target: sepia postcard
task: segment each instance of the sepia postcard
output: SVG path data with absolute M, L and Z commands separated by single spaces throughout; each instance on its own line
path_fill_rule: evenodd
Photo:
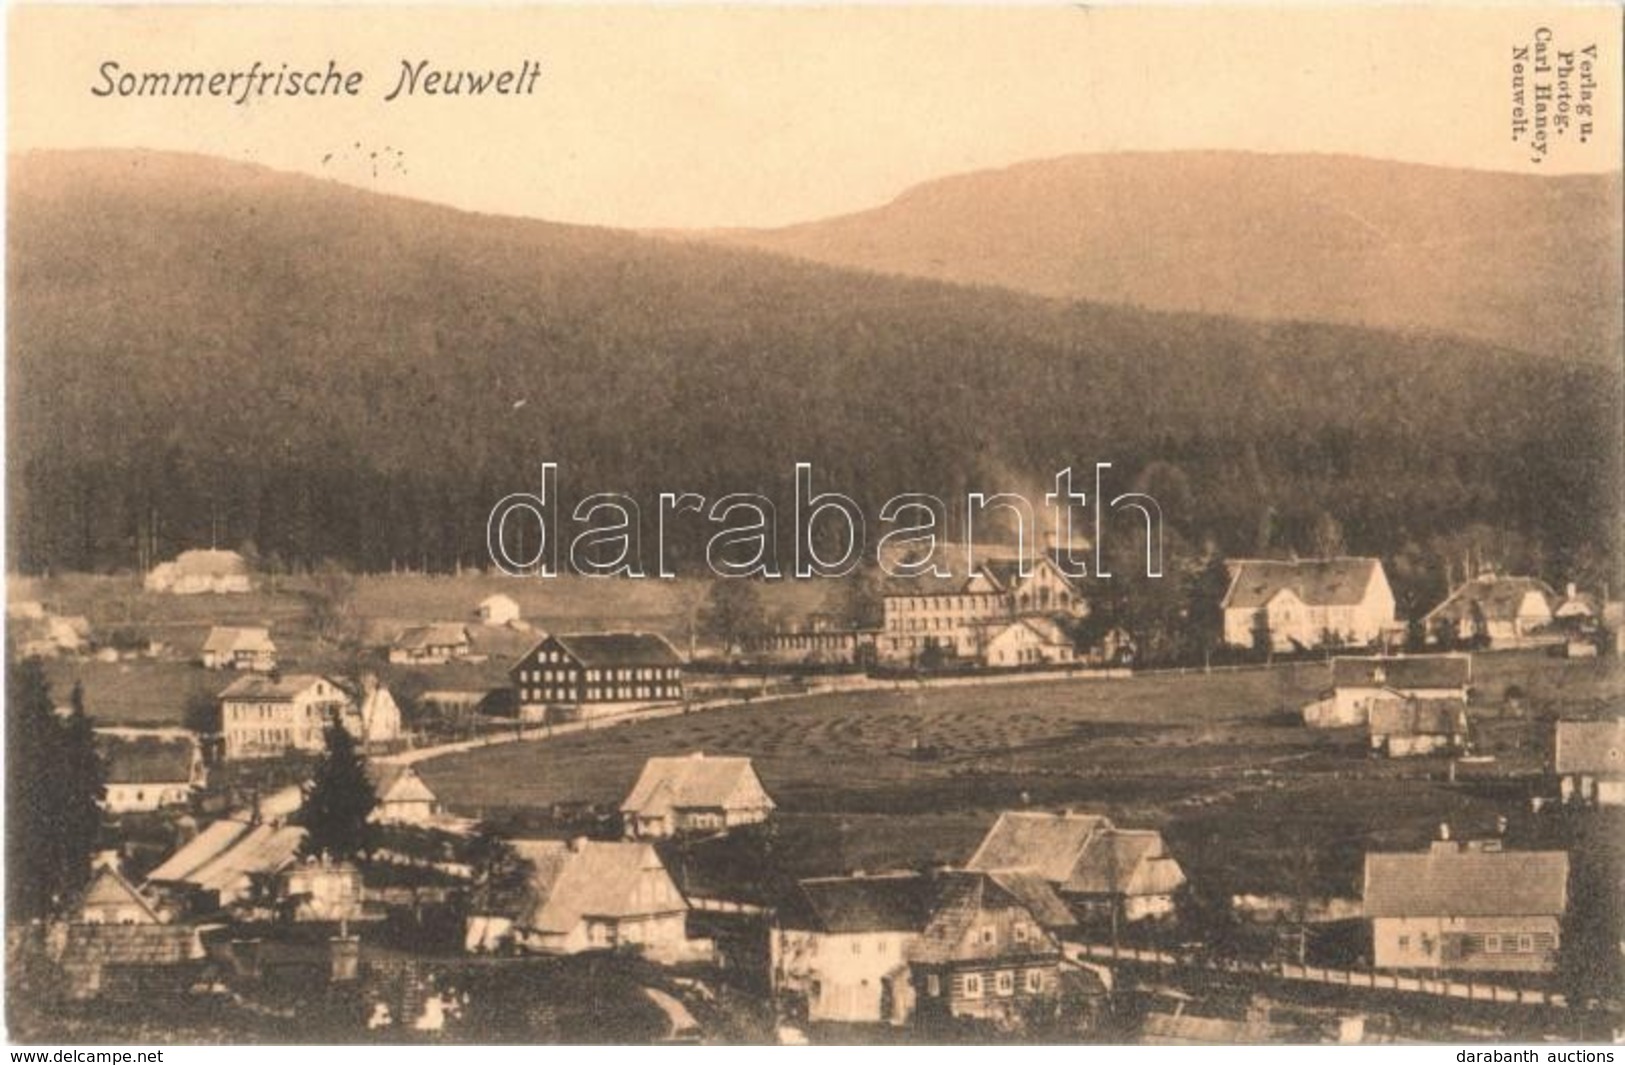
M 1460 1062 L 1608 1062 L 1625 1033 L 1625 285 L 1622 281 L 1622 8 L 1599 5 L 585 5 L 14 4 L 5 15 L 5 1039 L 40 1048 L 241 1045 L 693 1044 L 1158 1046 L 1426 1044 Z M 166 1060 L 55 1049 L 54 1062 Z

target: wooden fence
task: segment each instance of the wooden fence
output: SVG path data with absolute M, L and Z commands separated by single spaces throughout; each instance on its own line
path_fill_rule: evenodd
M 1349 970 L 1274 962 L 1265 963 L 1225 959 L 1199 959 L 1163 951 L 1113 946 L 1105 944 L 1066 943 L 1066 954 L 1075 960 L 1130 962 L 1135 964 L 1196 968 L 1352 988 L 1430 995 L 1476 1001 L 1566 1008 L 1566 998 L 1561 994 L 1539 989 L 1509 987 L 1470 980 L 1413 976 L 1370 970 Z

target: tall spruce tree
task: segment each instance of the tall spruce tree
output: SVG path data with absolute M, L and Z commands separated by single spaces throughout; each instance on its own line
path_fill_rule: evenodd
M 766 616 L 757 585 L 751 579 L 723 577 L 713 581 L 706 602 L 699 615 L 700 630 L 731 648 L 744 643 L 749 638 L 767 630 Z
M 64 777 L 59 792 L 56 818 L 57 832 L 63 841 L 64 886 L 70 889 L 81 887 L 88 881 L 91 870 L 91 858 L 99 840 L 102 814 L 101 804 L 105 797 L 106 769 L 96 745 L 94 729 L 85 707 L 83 684 L 75 681 L 70 700 L 71 713 L 61 727 L 58 768 Z
M 368 819 L 377 805 L 376 792 L 366 772 L 365 759 L 358 751 L 354 739 L 335 714 L 324 731 L 325 750 L 300 810 L 300 822 L 308 833 L 302 849 L 307 855 L 349 858 L 365 855 L 371 849 L 372 833 Z
M 99 803 L 104 793 L 104 769 L 95 748 L 92 728 L 84 710 L 82 690 L 75 686 L 73 712 L 65 723 L 57 718 L 42 665 L 36 657 L 17 662 L 8 655 L 6 733 L 6 898 L 9 917 L 14 920 L 46 917 L 58 911 L 87 882 L 100 825 Z

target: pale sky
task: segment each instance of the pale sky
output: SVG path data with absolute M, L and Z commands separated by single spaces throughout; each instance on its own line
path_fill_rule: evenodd
M 1444 165 L 1526 172 L 1600 171 L 1620 168 L 1620 7 L 1598 6 L 1129 8 L 1125 7 L 706 7 L 562 6 L 541 8 L 121 7 L 13 7 L 9 27 L 8 150 L 100 146 L 164 148 L 245 160 L 469 209 L 594 224 L 681 227 L 782 224 L 868 208 L 930 178 L 1076 152 L 1194 149 L 1337 152 Z M 1590 145 L 1557 141 L 1541 166 L 1511 136 L 1512 52 L 1546 25 L 1557 49 L 1598 45 L 1595 131 Z M 256 60 L 303 70 L 338 66 L 365 74 L 359 98 L 266 100 L 95 98 L 104 61 L 133 72 L 245 70 Z M 534 96 L 384 100 L 405 60 L 427 59 L 447 69 L 543 65 Z

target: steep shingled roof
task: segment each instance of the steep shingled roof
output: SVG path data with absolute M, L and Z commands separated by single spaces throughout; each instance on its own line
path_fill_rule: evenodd
M 472 642 L 468 629 L 460 623 L 435 623 L 427 625 L 410 627 L 402 631 L 391 646 L 396 649 L 410 651 L 424 651 L 445 647 L 467 646 Z
M 1000 871 L 986 874 L 992 884 L 1028 911 L 1042 928 L 1053 930 L 1074 927 L 1077 922 L 1070 909 L 1046 880 L 1038 874 L 1024 871 Z
M 916 873 L 890 873 L 860 876 L 802 879 L 778 911 L 779 922 L 785 927 L 837 934 L 888 931 L 920 931 L 927 921 L 934 892 L 930 880 Z
M 1332 684 L 1334 688 L 1357 687 L 1391 688 L 1398 690 L 1465 688 L 1471 681 L 1471 656 L 1463 654 L 1445 654 L 1393 657 L 1336 657 L 1332 664 Z
M 1569 863 L 1567 852 L 1501 851 L 1441 842 L 1422 853 L 1367 853 L 1364 878 L 1364 912 L 1367 917 L 1432 917 L 1557 916 L 1566 912 Z
M 304 828 L 269 824 L 249 825 L 239 821 L 224 820 L 213 823 L 197 837 L 180 848 L 148 876 L 148 883 L 184 884 L 192 888 L 219 892 L 223 903 L 229 902 L 244 889 L 250 873 L 274 873 L 293 861 L 306 835 Z
M 989 621 L 978 626 L 987 640 L 997 639 L 1012 629 L 1023 628 L 1029 631 L 1043 644 L 1050 647 L 1073 647 L 1074 643 L 1058 623 L 1048 616 L 1031 615 L 1014 618 L 1000 618 Z
M 202 648 L 204 654 L 230 654 L 240 651 L 259 653 L 274 653 L 276 648 L 266 627 L 248 627 L 214 626 L 210 631 Z
M 967 595 L 971 594 L 1002 595 L 1011 591 L 1020 581 L 1021 560 L 1006 545 L 976 545 L 970 552 L 976 564 L 973 569 L 966 570 L 966 554 L 962 544 L 954 544 L 948 549 L 940 550 L 933 560 L 937 567 L 948 571 L 947 577 L 931 573 L 915 577 L 888 577 L 881 590 L 887 596 Z M 1032 573 L 1051 564 L 1060 578 L 1076 591 L 1076 582 L 1067 575 L 1061 563 L 1062 549 L 1050 548 L 1032 554 L 1030 565 Z M 968 590 L 972 581 L 979 575 L 985 577 L 993 589 L 977 593 Z
M 1085 814 L 1009 811 L 1002 813 L 966 865 L 968 869 L 986 871 L 1017 871 L 1035 873 L 1064 893 L 1087 895 L 1116 894 L 1167 894 L 1186 879 L 1177 862 L 1168 855 L 1161 834 L 1154 830 L 1119 830 L 1105 817 Z
M 436 802 L 437 798 L 411 765 L 367 761 L 366 773 L 380 802 Z
M 190 783 L 198 755 L 195 741 L 186 737 L 110 735 L 97 733 L 96 745 L 106 767 L 106 783 L 111 784 L 151 784 Z
M 681 666 L 684 660 L 664 637 L 654 633 L 638 632 L 560 634 L 548 637 L 585 668 L 646 667 Z
M 740 794 L 754 795 L 760 787 L 750 759 L 743 757 L 713 757 L 697 752 L 685 756 L 649 758 L 631 792 L 620 808 L 625 812 L 647 811 L 654 808 L 701 809 L 727 808 L 731 799 Z M 771 807 L 772 801 L 767 797 L 766 802 Z
M 930 964 L 1004 957 L 1014 954 L 1051 955 L 1058 951 L 1055 942 L 1047 936 L 1048 930 L 1074 927 L 1076 922 L 1066 905 L 1043 878 L 1034 873 L 958 871 L 940 874 L 936 881 L 937 891 L 930 918 L 908 953 L 909 960 Z M 1013 909 L 1024 910 L 1046 934 L 1017 948 L 1015 944 L 996 936 L 993 942 L 971 941 L 968 934 L 984 913 Z
M 1167 856 L 1162 836 L 1157 831 L 1110 829 L 1094 834 L 1069 878 L 1059 886 L 1062 892 L 1087 895 L 1150 894 L 1168 894 L 1186 879 L 1177 862 Z
M 1519 617 L 1519 609 L 1530 594 L 1540 596 L 1549 611 L 1557 597 L 1549 585 L 1537 578 L 1483 575 L 1461 585 L 1427 615 L 1427 622 L 1443 619 L 1470 621 L 1479 613 L 1487 620 L 1512 621 Z
M 517 926 L 558 935 L 567 933 L 588 916 L 615 919 L 651 914 L 681 912 L 688 907 L 673 883 L 673 900 L 661 901 L 643 898 L 638 888 L 646 869 L 665 869 L 655 849 L 647 843 L 627 842 L 513 840 L 515 854 L 532 865 L 526 902 Z
M 1385 699 L 1373 702 L 1369 712 L 1369 733 L 1373 735 L 1392 736 L 1440 735 L 1464 735 L 1467 730 L 1467 716 L 1464 704 L 1450 699 Z
M 195 549 L 181 552 L 171 564 L 179 574 L 193 576 L 227 576 L 248 575 L 250 569 L 244 557 L 235 551 L 214 549 Z
M 1364 602 L 1368 590 L 1381 573 L 1380 561 L 1373 558 L 1340 557 L 1327 559 L 1279 560 L 1233 560 L 1230 564 L 1232 579 L 1222 604 L 1224 609 L 1258 609 L 1264 607 L 1280 592 L 1289 591 L 1309 606 L 1353 606 Z
M 883 596 L 889 598 L 905 598 L 923 596 L 958 595 L 982 594 L 991 596 L 999 594 L 991 591 L 973 592 L 966 590 L 971 578 L 961 575 L 940 576 L 934 573 L 926 573 L 913 577 L 890 577 L 884 581 L 881 591 Z
M 989 558 L 979 566 L 1003 591 L 1010 591 L 1023 580 L 1020 573 L 1021 559 L 1016 556 Z M 1076 587 L 1073 579 L 1067 576 L 1062 560 L 1064 556 L 1061 548 L 1047 548 L 1033 554 L 1030 564 L 1030 572 L 1035 575 L 1040 569 L 1052 567 L 1059 578 L 1070 587 Z
M 139 923 L 158 924 L 161 920 L 148 900 L 121 874 L 112 866 L 103 864 L 99 867 L 84 892 L 80 907 L 87 909 L 97 907 L 136 905 L 147 919 Z
M 240 677 L 220 693 L 219 698 L 223 700 L 285 701 L 293 699 L 319 682 L 325 682 L 334 689 L 334 696 L 340 698 L 347 697 L 345 690 L 335 682 L 325 677 L 309 674 L 289 674 L 280 676 L 249 675 Z
M 1069 880 L 1091 837 L 1099 830 L 1112 828 L 1111 822 L 1103 816 L 1073 813 L 1006 811 L 1001 814 L 967 863 L 967 869 L 984 871 L 1022 869 L 1036 872 L 1052 883 L 1063 883 Z

